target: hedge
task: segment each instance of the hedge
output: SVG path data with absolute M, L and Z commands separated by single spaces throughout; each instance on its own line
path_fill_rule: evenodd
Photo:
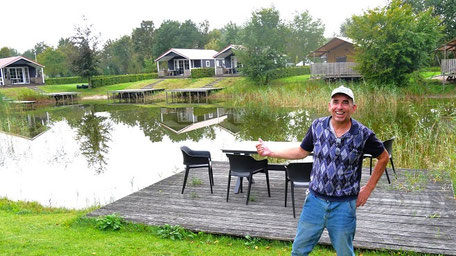
M 103 86 L 116 84 L 123 83 L 139 81 L 149 79 L 153 79 L 158 78 L 158 74 L 156 73 L 146 73 L 144 74 L 134 74 L 124 75 L 102 76 L 96 76 L 92 78 L 92 87 L 94 88 Z
M 266 81 L 270 81 L 274 79 L 277 79 L 286 77 L 303 75 L 310 74 L 310 66 L 304 66 L 300 67 L 294 67 L 282 68 L 271 70 L 267 72 L 266 73 Z
M 140 74 L 118 75 L 100 76 L 96 76 L 92 77 L 92 87 L 97 87 L 115 84 L 122 83 L 132 82 L 149 79 L 153 79 L 158 78 L 158 73 L 146 73 L 144 74 Z M 63 84 L 84 83 L 88 82 L 87 78 L 77 77 L 64 77 L 60 78 L 49 78 L 44 81 L 48 85 Z
M 83 78 L 78 76 L 73 76 L 75 77 L 69 77 L 51 78 L 46 78 L 45 80 L 45 84 L 49 85 L 64 84 L 84 83 L 87 83 L 87 78 Z
M 196 69 L 192 69 L 191 73 L 191 77 L 194 78 L 211 77 L 215 75 L 215 69 L 213 68 L 198 68 Z

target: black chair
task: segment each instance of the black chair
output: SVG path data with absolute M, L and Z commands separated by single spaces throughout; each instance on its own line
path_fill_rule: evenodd
M 312 168 L 312 163 L 291 163 L 286 166 L 286 172 L 285 195 L 285 208 L 287 205 L 288 181 L 291 183 L 291 191 L 293 211 L 293 217 L 296 218 L 295 209 L 294 191 L 294 187 L 303 187 L 308 188 L 309 186 Z
M 242 194 L 242 182 L 243 178 L 247 178 L 249 183 L 248 188 L 246 203 L 248 206 L 250 195 L 251 187 L 253 180 L 252 178 L 254 174 L 259 173 L 265 173 L 266 177 L 267 186 L 268 192 L 269 197 L 271 197 L 270 190 L 269 178 L 268 169 L 268 163 L 267 159 L 261 160 L 256 160 L 250 156 L 246 155 L 228 154 L 227 155 L 229 162 L 230 167 L 228 179 L 227 195 L 226 199 L 228 203 L 231 178 L 231 176 L 235 176 L 239 177 L 240 181 L 240 191 Z
M 183 194 L 186 184 L 188 176 L 189 170 L 193 168 L 208 168 L 209 178 L 211 193 L 213 193 L 213 188 L 214 184 L 213 173 L 211 162 L 211 156 L 209 151 L 196 151 L 192 150 L 186 146 L 182 146 L 181 149 L 183 156 L 183 163 L 186 167 L 183 185 L 181 194 Z
M 392 167 L 394 173 L 396 176 L 396 173 L 393 160 L 392 151 L 393 150 L 392 147 L 393 142 L 395 139 L 394 135 L 391 139 L 383 141 L 383 144 L 388 153 L 389 157 Z M 364 158 L 370 158 L 370 175 L 372 175 L 372 155 L 368 154 L 364 154 L 363 157 Z M 388 183 L 391 184 L 390 178 L 389 177 L 388 170 L 389 169 L 385 168 L 385 173 L 387 177 Z

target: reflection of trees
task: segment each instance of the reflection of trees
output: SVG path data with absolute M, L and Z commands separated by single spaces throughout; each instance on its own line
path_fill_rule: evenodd
M 246 110 L 243 116 L 243 121 L 240 125 L 239 137 L 244 140 L 256 140 L 260 137 L 265 140 L 278 141 L 292 141 L 301 140 L 305 134 L 312 121 L 309 116 L 308 112 L 303 110 L 279 108 L 267 108 L 263 107 L 261 108 L 250 108 Z
M 80 141 L 81 145 L 80 149 L 83 155 L 87 158 L 89 167 L 93 167 L 96 168 L 97 173 L 103 172 L 107 163 L 106 160 L 106 156 L 109 150 L 108 142 L 110 141 L 110 132 L 112 128 L 106 117 L 99 116 L 95 115 L 95 111 L 92 110 L 83 116 L 79 125 L 78 124 L 77 139 Z
M 161 142 L 163 138 L 164 134 L 163 128 L 160 127 L 160 108 L 140 108 L 136 107 L 133 109 L 124 110 L 118 109 L 114 110 L 110 110 L 111 115 L 111 119 L 116 123 L 122 123 L 131 126 L 139 126 L 146 136 L 153 142 Z

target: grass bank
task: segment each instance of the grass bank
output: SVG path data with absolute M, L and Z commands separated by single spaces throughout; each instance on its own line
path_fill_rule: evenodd
M 69 210 L 43 207 L 36 203 L 14 202 L 0 198 L 0 255 L 180 255 L 291 255 L 291 242 L 272 241 L 253 238 L 240 238 L 225 236 L 219 236 L 202 233 L 192 234 L 185 230 L 126 223 L 121 224 L 119 230 L 100 230 L 100 221 L 83 217 L 89 210 L 83 211 Z M 377 251 L 357 250 L 356 254 L 367 256 L 374 255 L 378 256 L 395 255 L 424 255 L 412 252 L 390 251 Z M 336 255 L 330 247 L 318 246 L 311 255 L 316 256 Z

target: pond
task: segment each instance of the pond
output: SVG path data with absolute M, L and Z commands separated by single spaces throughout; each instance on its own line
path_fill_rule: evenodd
M 260 137 L 272 141 L 301 141 L 313 119 L 329 114 L 325 109 L 307 109 L 256 107 L 231 108 L 225 107 L 191 106 L 179 108 L 164 108 L 151 105 L 105 104 L 82 104 L 77 105 L 48 107 L 28 110 L 10 109 L 3 105 L 0 117 L 0 196 L 13 200 L 37 201 L 46 206 L 74 208 L 79 209 L 97 205 L 105 205 L 183 170 L 182 157 L 179 146 L 186 145 L 193 149 L 210 150 L 214 161 L 227 161 L 220 149 L 239 141 L 256 140 Z M 387 139 L 393 135 L 399 136 L 398 145 L 403 145 L 405 140 L 413 139 L 417 129 L 432 130 L 436 125 L 452 131 L 455 127 L 456 105 L 450 100 L 436 99 L 416 102 L 410 101 L 387 106 L 364 106 L 353 116 L 373 129 L 381 139 Z M 399 165 L 407 162 L 404 156 L 398 155 L 399 167 L 410 167 Z

